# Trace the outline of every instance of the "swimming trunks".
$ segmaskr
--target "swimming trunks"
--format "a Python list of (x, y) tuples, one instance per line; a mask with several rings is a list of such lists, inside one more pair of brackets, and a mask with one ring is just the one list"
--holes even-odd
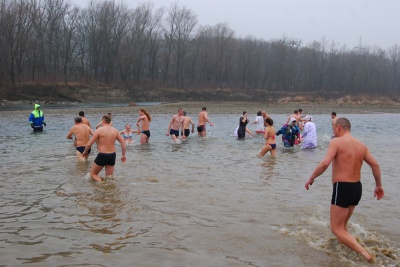
[[(188, 129), (184, 129), (184, 134), (186, 137), (189, 136), (190, 132), (190, 130)], [(182, 130), (181, 132), (182, 137), (183, 135)]]
[(123, 133), (122, 136), (124, 139), (132, 138), (133, 136), (133, 134), (132, 133), (128, 135), (125, 135), (125, 133)]
[(344, 208), (348, 208), (350, 206), (354, 206), (358, 205), (362, 195), (362, 185), (360, 181), (356, 182), (342, 182), (334, 183), (333, 186), (333, 191), (331, 203), (333, 205), (339, 206)]
[(150, 137), (150, 131), (148, 130), (144, 130), (146, 131), (142, 131), (141, 133), (147, 135), (145, 136)]
[(99, 153), (94, 161), (98, 166), (107, 166), (105, 165), (113, 166), (115, 165), (116, 155), (116, 153), (114, 152), (112, 153)]
[(176, 130), (170, 129), (170, 135), (172, 135), (179, 136), (179, 129), (178, 131)]
[(199, 133), (205, 131), (206, 129), (205, 125), (198, 125), (197, 128), (197, 130)]
[[(85, 148), (85, 146), (79, 146), (81, 147), (76, 147), (76, 150), (80, 152), (82, 154), (84, 152)], [(90, 154), (91, 150), (91, 149), (90, 147), (87, 153), (88, 154)]]

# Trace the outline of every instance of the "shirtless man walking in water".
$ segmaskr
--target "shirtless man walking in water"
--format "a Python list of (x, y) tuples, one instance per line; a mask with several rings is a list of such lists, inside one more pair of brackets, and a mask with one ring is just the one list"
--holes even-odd
[(93, 136), (90, 140), (86, 145), (84, 152), (81, 154), (86, 155), (94, 143), (97, 142), (97, 147), (99, 152), (91, 167), (90, 174), (91, 178), (96, 181), (101, 183), (103, 181), (101, 177), (100, 178), (99, 173), (105, 166), (106, 179), (112, 179), (116, 157), (115, 141), (117, 140), (121, 145), (122, 153), (121, 162), (125, 163), (126, 159), (126, 145), (123, 139), (118, 130), (114, 128), (110, 125), (111, 121), (111, 117), (108, 115), (103, 115), (101, 123), (102, 123), (102, 127), (96, 130)]
[(316, 178), (322, 174), (329, 166), (332, 161), (332, 175), (333, 191), (330, 212), (330, 219), (331, 231), (339, 240), (350, 248), (364, 256), (368, 261), (372, 261), (373, 256), (363, 247), (357, 241), (347, 230), (347, 224), (356, 206), (359, 202), (362, 194), (361, 175), (361, 168), (364, 161), (371, 167), (375, 182), (374, 196), (379, 200), (384, 197), (384, 191), (382, 185), (380, 168), (377, 162), (371, 154), (366, 145), (356, 139), (350, 134), (351, 126), (350, 122), (345, 118), (340, 118), (335, 121), (334, 130), (335, 138), (331, 140), (328, 150), (324, 158), (319, 164), (306, 182), (304, 187), (308, 190)]
[(166, 135), (171, 137), (174, 142), (178, 142), (179, 134), (179, 130), (181, 129), (184, 135), (184, 129), (183, 124), (184, 122), (183, 111), (180, 107), (178, 110), (178, 114), (174, 115), (171, 120), (169, 124), (168, 129)]
[(85, 145), (89, 142), (91, 134), (93, 137), (93, 132), (91, 128), (86, 124), (83, 122), (81, 117), (76, 117), (75, 120), (75, 125), (72, 127), (67, 135), (67, 139), (72, 139), (72, 135), (76, 136), (75, 137), (74, 144), (76, 147), (76, 154), (78, 161), (83, 162), (87, 160), (89, 156), (90, 150), (90, 148), (88, 152), (84, 157), (82, 153), (83, 153), (85, 149)]
[(208, 114), (206, 110), (207, 110), (206, 107), (203, 107), (201, 112), (199, 113), (198, 118), (198, 124), (197, 128), (198, 134), (199, 136), (204, 137), (206, 136), (206, 122), (208, 122), (211, 126), (215, 125), (208, 119)]
[(187, 115), (186, 111), (183, 111), (184, 121), (183, 125), (183, 129), (182, 138), (184, 139), (188, 139), (186, 138), (190, 135), (190, 131), (189, 127), (191, 123), (192, 126), (192, 130), (191, 131), (193, 134), (194, 130), (194, 123), (190, 117), (189, 116), (185, 116)]

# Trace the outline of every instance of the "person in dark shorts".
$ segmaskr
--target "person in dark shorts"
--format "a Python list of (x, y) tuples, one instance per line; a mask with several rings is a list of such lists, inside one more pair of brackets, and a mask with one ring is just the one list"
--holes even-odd
[(91, 167), (90, 174), (91, 178), (96, 181), (101, 183), (103, 180), (99, 175), (99, 173), (104, 167), (106, 175), (105, 179), (112, 179), (112, 175), (113, 175), (116, 156), (115, 141), (118, 141), (121, 145), (122, 154), (121, 161), (123, 164), (126, 160), (126, 144), (123, 138), (118, 130), (114, 128), (110, 125), (111, 121), (111, 117), (108, 115), (104, 115), (102, 118), (102, 127), (101, 127), (95, 131), (93, 136), (87, 144), (83, 153), (83, 155), (87, 154), (92, 145), (97, 141), (97, 147), (99, 152), (96, 158)]
[(84, 123), (81, 117), (76, 117), (74, 121), (75, 125), (72, 127), (67, 135), (67, 139), (73, 139), (71, 135), (74, 135), (74, 144), (76, 147), (76, 152), (77, 160), (81, 162), (85, 162), (88, 158), (91, 151), (90, 149), (86, 152), (88, 152), (84, 157), (83, 153), (85, 149), (86, 144), (90, 141), (90, 136), (94, 134), (92, 130), (88, 125)]
[(379, 165), (366, 146), (350, 134), (351, 126), (350, 122), (345, 118), (339, 118), (334, 122), (333, 127), (335, 138), (331, 140), (326, 155), (313, 172), (305, 184), (307, 191), (316, 178), (322, 174), (329, 166), (332, 161), (332, 176), (333, 190), (330, 213), (330, 224), (332, 233), (337, 237), (339, 241), (363, 256), (369, 261), (373, 261), (373, 255), (357, 242), (356, 238), (347, 231), (347, 224), (361, 198), (362, 193), (361, 176), (361, 168), (364, 161), (371, 167), (375, 182), (374, 196), (379, 200), (384, 197), (384, 192), (381, 180), (381, 173)]
[(209, 120), (207, 110), (206, 112), (207, 108), (205, 107), (203, 107), (201, 112), (198, 115), (198, 125), (197, 127), (198, 135), (202, 137), (206, 137), (206, 128), (205, 126), (207, 122), (211, 125), (209, 126), (213, 126), (214, 124)]
[(188, 116), (186, 111), (183, 111), (184, 120), (183, 124), (183, 128), (184, 130), (182, 134), (181, 132), (182, 138), (183, 139), (188, 139), (186, 138), (190, 135), (190, 131), (189, 127), (191, 123), (192, 127), (191, 131), (193, 134), (194, 130), (194, 123), (190, 117)]

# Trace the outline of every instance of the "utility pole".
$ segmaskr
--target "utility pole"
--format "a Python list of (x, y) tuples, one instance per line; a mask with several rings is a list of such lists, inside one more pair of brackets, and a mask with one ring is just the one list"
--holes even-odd
[(360, 36), (359, 41), (359, 42), (358, 46), (353, 47), (356, 49), (357, 49), (359, 54), (360, 54), (367, 49), (366, 48), (365, 46), (362, 46), (362, 39)]

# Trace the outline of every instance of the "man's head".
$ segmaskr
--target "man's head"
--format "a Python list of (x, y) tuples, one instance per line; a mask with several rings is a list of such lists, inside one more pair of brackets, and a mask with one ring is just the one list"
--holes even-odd
[(333, 130), (334, 130), (334, 134), (339, 137), (343, 135), (343, 133), (348, 132), (350, 132), (351, 129), (351, 125), (348, 119), (344, 118), (338, 118), (335, 123), (334, 126), (335, 126)]
[(300, 112), (298, 110), (294, 110), (294, 114), (298, 114)]
[(299, 114), (302, 114), (303, 109), (302, 111), (301, 107), (298, 111)]
[(336, 117), (337, 113), (336, 115), (336, 112), (332, 112), (331, 115), (331, 117), (332, 119)]
[(178, 110), (178, 114), (181, 115), (183, 115), (183, 112), (182, 108), (179, 108)]
[(35, 104), (34, 107), (36, 109), (40, 109), (41, 107), (41, 105), (39, 104)]
[(187, 112), (185, 111), (183, 111), (183, 115), (186, 116)]
[(81, 111), (77, 114), (82, 117), (84, 116), (84, 111)]
[(202, 111), (204, 111), (208, 109), (206, 107), (202, 107)]
[(108, 115), (104, 115), (102, 118), (102, 121), (107, 124), (110, 124), (111, 122), (111, 116), (107, 114)]
[(75, 124), (78, 124), (82, 122), (82, 118), (80, 117), (75, 117)]

